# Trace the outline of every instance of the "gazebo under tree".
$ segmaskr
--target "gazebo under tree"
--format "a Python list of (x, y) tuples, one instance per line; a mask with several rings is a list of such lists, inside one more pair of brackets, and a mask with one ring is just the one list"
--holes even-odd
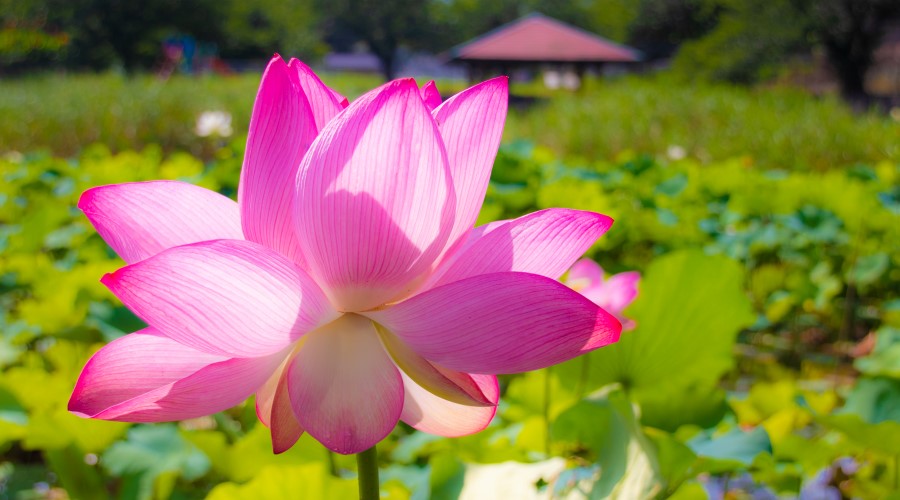
[(580, 79), (588, 69), (598, 71), (606, 63), (634, 63), (640, 61), (641, 55), (637, 50), (611, 41), (595, 34), (538, 13), (534, 13), (501, 26), (470, 41), (452, 48), (449, 52), (451, 61), (465, 63), (470, 81), (478, 81), (497, 74), (510, 74), (517, 69), (549, 70), (572, 70)]

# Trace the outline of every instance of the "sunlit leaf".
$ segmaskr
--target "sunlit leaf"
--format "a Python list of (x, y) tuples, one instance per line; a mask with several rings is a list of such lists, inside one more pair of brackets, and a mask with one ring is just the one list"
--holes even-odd
[(589, 449), (588, 458), (595, 460), (599, 468), (599, 477), (591, 489), (591, 498), (648, 498), (663, 489), (655, 449), (648, 438), (642, 432), (626, 396), (618, 389), (605, 394), (593, 396), (589, 399), (578, 403), (559, 415), (553, 425), (553, 436), (576, 451), (580, 445)]
[(431, 470), (430, 485), (431, 491), (431, 498), (435, 500), (449, 500), (458, 498), (463, 488), (465, 475), (465, 467), (462, 462), (451, 453), (438, 453), (433, 455), (429, 461), (429, 465)]
[(280, 500), (288, 498), (301, 498), (344, 499), (355, 498), (357, 490), (356, 480), (337, 478), (330, 475), (322, 463), (309, 463), (300, 465), (269, 465), (259, 470), (250, 481), (242, 485), (234, 483), (223, 483), (215, 487), (206, 498), (210, 500)]
[[(696, 386), (709, 388), (733, 365), (733, 346), (739, 329), (753, 322), (749, 301), (741, 290), (742, 272), (737, 263), (721, 256), (709, 256), (697, 251), (681, 251), (657, 259), (647, 270), (642, 280), (638, 298), (624, 314), (636, 320), (638, 329), (624, 334), (617, 344), (600, 349), (586, 356), (589, 364), (586, 377), (582, 377), (584, 360), (574, 360), (556, 369), (571, 381), (586, 380), (586, 386), (591, 389), (615, 382), (620, 383), (642, 405), (642, 422), (656, 427), (671, 429), (689, 421), (687, 407), (702, 400), (701, 406), (722, 404), (699, 396)], [(661, 400), (669, 401), (665, 404), (642, 404)]]
[(865, 286), (874, 282), (882, 276), (888, 268), (890, 263), (890, 259), (887, 253), (880, 252), (871, 255), (867, 255), (859, 258), (849, 273), (849, 279), (854, 283)]
[(893, 422), (900, 426), (900, 380), (894, 380), (883, 378), (862, 378), (857, 384), (849, 395), (845, 404), (837, 413), (842, 414), (851, 414), (856, 415), (868, 422), (875, 424), (883, 422)]
[(857, 369), (870, 376), (882, 376), (900, 379), (900, 329), (885, 326), (881, 328), (875, 333), (876, 337), (876, 344), (872, 353), (868, 356), (857, 359), (854, 364)]
[(153, 498), (155, 481), (163, 474), (173, 472), (188, 480), (197, 479), (206, 473), (210, 467), (209, 459), (199, 450), (181, 437), (176, 426), (172, 424), (138, 425), (129, 431), (127, 440), (114, 443), (101, 457), (101, 464), (112, 474), (134, 482), (135, 489), (127, 493), (135, 499), (142, 500)]
[(772, 446), (768, 435), (764, 428), (758, 427), (750, 431), (743, 431), (737, 428), (732, 429), (723, 435), (717, 436), (709, 432), (704, 432), (687, 443), (695, 454), (707, 461), (703, 468), (713, 471), (725, 471), (750, 466), (760, 453), (772, 453)]
[[(227, 457), (228, 465), (221, 465), (229, 470), (228, 477), (236, 482), (242, 482), (252, 479), (264, 468), (271, 465), (297, 465), (315, 462), (326, 463), (328, 451), (307, 434), (303, 435), (291, 449), (280, 455), (274, 455), (272, 451), (272, 444), (269, 429), (258, 423), (245, 435), (229, 448)], [(219, 457), (214, 461), (223, 461), (226, 457)]]

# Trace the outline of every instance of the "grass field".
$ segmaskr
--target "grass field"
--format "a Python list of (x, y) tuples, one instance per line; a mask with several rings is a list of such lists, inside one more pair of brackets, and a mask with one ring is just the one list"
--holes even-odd
[[(826, 170), (830, 168), (900, 159), (900, 126), (888, 117), (874, 113), (855, 115), (835, 98), (813, 98), (800, 90), (784, 88), (749, 89), (723, 86), (688, 87), (674, 84), (663, 77), (645, 79), (636, 77), (590, 82), (578, 93), (544, 91), (532, 84), (513, 86), (513, 92), (539, 96), (538, 103), (512, 112), (506, 128), (505, 142), (523, 138), (549, 147), (561, 156), (589, 159), (613, 158), (624, 152), (662, 156), (680, 150), (703, 163), (738, 157), (764, 168)], [(212, 148), (194, 134), (194, 124), (202, 111), (223, 110), (232, 114), (235, 133), (245, 132), (259, 76), (254, 73), (225, 77), (175, 77), (165, 82), (152, 76), (125, 77), (113, 74), (95, 75), (44, 75), (0, 82), (0, 151), (46, 150), (58, 156), (72, 156), (91, 143), (100, 142), (115, 151), (142, 148), (149, 144), (159, 144), (166, 152), (180, 150), (207, 157)], [(325, 82), (352, 98), (379, 82), (373, 75), (322, 75)], [(462, 82), (445, 82), (444, 92), (461, 89)]]

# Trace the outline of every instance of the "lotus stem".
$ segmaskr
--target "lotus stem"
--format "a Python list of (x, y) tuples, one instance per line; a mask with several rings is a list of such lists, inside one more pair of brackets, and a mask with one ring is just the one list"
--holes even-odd
[(895, 468), (894, 475), (894, 489), (900, 492), (900, 454), (894, 455), (894, 464)]
[(380, 494), (376, 447), (372, 446), (371, 448), (356, 455), (358, 470), (358, 478), (359, 496), (360, 500), (379, 500)]
[(335, 452), (329, 449), (328, 448), (327, 453), (330, 474), (335, 477), (340, 477), (340, 476), (335, 459)]
[(547, 367), (544, 371), (544, 398), (542, 411), (545, 427), (544, 451), (546, 456), (550, 457), (550, 450), (551, 438), (550, 431), (551, 427), (550, 416), (551, 392), (551, 368)]
[(576, 399), (581, 400), (587, 388), (587, 383), (590, 372), (590, 357), (585, 355), (580, 357), (582, 361), (580, 372), (576, 387)]

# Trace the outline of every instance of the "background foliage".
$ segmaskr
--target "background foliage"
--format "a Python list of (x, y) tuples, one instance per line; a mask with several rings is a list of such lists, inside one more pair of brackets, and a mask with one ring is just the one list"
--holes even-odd
[[(640, 49), (651, 67), (670, 59), (672, 71), (585, 82), (577, 94), (551, 92), (533, 83), (514, 83), (515, 95), (479, 224), (557, 205), (599, 211), (618, 221), (589, 253), (609, 272), (641, 270), (640, 296), (626, 314), (638, 324), (621, 342), (549, 370), (501, 377), (502, 401), (495, 422), (481, 434), (446, 440), (400, 425), (379, 448), (383, 494), (389, 498), (521, 497), (533, 494), (579, 498), (833, 498), (900, 499), (900, 130), (897, 120), (869, 110), (864, 82), (874, 51), (900, 4), (890, 0), (499, 0), (273, 1), (0, 0), (0, 474), (0, 499), (206, 499), (355, 498), (355, 461), (329, 452), (306, 435), (285, 455), (272, 455), (268, 431), (257, 422), (252, 400), (220, 414), (179, 423), (136, 425), (80, 419), (64, 410), (75, 380), (88, 357), (107, 342), (143, 327), (97, 280), (122, 264), (75, 207), (79, 193), (95, 185), (155, 179), (182, 179), (234, 197), (258, 73), (233, 73), (279, 52), (313, 62), (327, 52), (369, 49), (390, 76), (401, 59), (417, 52), (438, 53), (535, 10)], [(841, 94), (818, 97), (783, 84), (825, 59)], [(194, 77), (164, 56), (163, 44), (174, 41), (207, 57), (211, 72)], [(375, 75), (323, 74), (325, 82), (351, 98), (380, 83)], [(206, 111), (226, 112), (238, 136), (198, 134), (197, 119)], [(462, 88), (462, 82), (438, 81), (445, 96)]]
[(122, 68), (130, 72), (165, 67), (163, 41), (190, 37), (190, 50), (230, 60), (236, 67), (279, 51), (312, 61), (330, 49), (340, 52), (353, 52), (362, 45), (379, 58), (385, 79), (392, 79), (402, 50), (437, 54), (532, 12), (540, 12), (616, 41), (637, 47), (649, 62), (675, 57), (675, 66), (682, 79), (753, 83), (767, 80), (782, 73), (796, 71), (798, 60), (805, 67), (813, 54), (824, 54), (843, 96), (863, 107), (870, 104), (864, 80), (886, 31), (900, 14), (900, 4), (893, 0), (695, 0), (501, 0), (487, 3), (468, 0), (394, 0), (357, 2), (314, 0), (196, 0), (191, 2), (152, 0), (136, 3), (123, 0), (0, 0), (0, 74), (52, 67), (72, 69)]
[[(502, 378), (503, 399), (495, 422), (482, 434), (443, 440), (400, 425), (381, 447), (383, 491), (390, 498), (454, 498), (499, 485), (506, 491), (584, 492), (593, 498), (699, 498), (756, 494), (896, 498), (900, 476), (900, 260), (900, 170), (896, 123), (877, 115), (853, 115), (836, 100), (815, 100), (793, 90), (710, 86), (679, 88), (664, 79), (591, 82), (580, 95), (546, 94), (544, 103), (511, 113), (480, 223), (554, 205), (597, 210), (618, 220), (590, 253), (610, 272), (635, 269), (644, 272), (639, 298), (626, 313), (639, 325), (617, 344), (552, 369)], [(285, 455), (271, 455), (268, 431), (256, 421), (252, 401), (212, 417), (173, 424), (133, 425), (79, 419), (64, 409), (75, 380), (87, 357), (104, 343), (142, 326), (97, 280), (122, 265), (74, 206), (80, 193), (92, 185), (153, 179), (184, 179), (234, 197), (245, 138), (196, 137), (192, 123), (204, 109), (226, 109), (234, 115), (234, 130), (245, 131), (257, 77), (154, 80), (103, 75), (58, 78), (40, 77), (0, 84), (0, 133), (5, 151), (0, 164), (0, 332), (0, 498), (131, 498), (352, 498), (355, 494), (353, 459), (330, 454), (307, 436)], [(326, 75), (326, 80), (348, 96), (358, 95), (372, 80)]]

